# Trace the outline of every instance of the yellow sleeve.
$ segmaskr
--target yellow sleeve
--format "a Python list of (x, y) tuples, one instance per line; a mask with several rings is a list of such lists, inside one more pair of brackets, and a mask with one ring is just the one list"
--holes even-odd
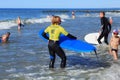
[(48, 27), (43, 31), (46, 33), (50, 32), (49, 31), (49, 27)]
[(64, 34), (66, 37), (68, 34), (68, 33), (65, 29), (61, 27), (61, 31), (63, 35)]

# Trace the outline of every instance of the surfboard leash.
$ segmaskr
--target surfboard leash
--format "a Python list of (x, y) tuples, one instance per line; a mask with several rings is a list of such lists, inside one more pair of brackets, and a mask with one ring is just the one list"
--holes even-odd
[(96, 50), (94, 50), (97, 60), (99, 61), (99, 58)]

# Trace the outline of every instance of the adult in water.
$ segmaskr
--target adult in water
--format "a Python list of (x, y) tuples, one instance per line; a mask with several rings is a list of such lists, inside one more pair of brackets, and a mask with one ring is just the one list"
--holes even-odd
[(7, 34), (2, 35), (2, 37), (0, 37), (1, 38), (1, 42), (4, 43), (8, 42), (10, 36), (10, 32), (5, 33)]
[[(60, 46), (59, 44), (59, 40), (60, 34), (65, 34), (63, 35), (67, 36), (72, 39), (76, 39), (76, 37), (75, 37), (70, 34), (61, 26), (60, 27), (61, 22), (61, 18), (58, 16), (53, 16), (52, 20), (52, 24), (46, 28), (44, 32), (42, 34), (43, 37), (47, 39), (48, 39), (49, 43), (48, 42), (48, 46), (50, 57), (49, 69), (50, 68), (54, 68), (54, 64), (56, 56), (56, 54), (61, 58), (61, 62), (60, 66), (61, 68), (65, 68), (66, 64), (66, 56), (63, 50)], [(49, 37), (46, 35), (48, 32), (49, 36)]]
[(22, 29), (21, 28), (21, 26), (24, 26), (21, 21), (20, 17), (18, 17), (17, 22), (18, 26), (18, 30)]
[(72, 19), (75, 19), (75, 13), (76, 12), (72, 11)]
[(105, 16), (105, 12), (100, 12), (101, 26), (100, 34), (97, 40), (98, 40), (98, 43), (101, 44), (102, 43), (101, 40), (104, 36), (104, 41), (108, 46), (108, 36), (111, 30), (111, 24), (113, 23), (109, 22), (109, 21)]

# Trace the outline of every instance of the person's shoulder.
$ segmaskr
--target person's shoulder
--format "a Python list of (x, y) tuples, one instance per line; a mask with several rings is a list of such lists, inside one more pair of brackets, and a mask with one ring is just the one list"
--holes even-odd
[(48, 30), (52, 28), (52, 25), (50, 25), (46, 27), (46, 30)]
[(45, 28), (49, 28), (53, 25), (50, 25)]
[(62, 28), (64, 28), (60, 25), (57, 25), (57, 27)]
[(47, 27), (50, 28), (56, 26), (52, 24)]
[(60, 25), (57, 26), (61, 29), (65, 29)]
[(106, 17), (102, 17), (103, 20), (108, 20), (108, 18)]

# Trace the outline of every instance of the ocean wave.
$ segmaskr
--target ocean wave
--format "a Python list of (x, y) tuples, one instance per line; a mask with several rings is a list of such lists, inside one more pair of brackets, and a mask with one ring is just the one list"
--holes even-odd
[[(39, 23), (37, 24), (42, 23), (51, 22), (51, 20), (52, 16), (50, 15), (46, 15), (46, 17), (36, 18), (32, 18), (22, 19), (22, 23), (25, 25), (30, 24), (34, 24)], [(3, 29), (9, 29), (15, 26), (17, 27), (17, 24), (15, 19), (11, 20), (6, 20), (0, 21), (0, 30)], [(76, 17), (79, 17), (77, 18), (82, 17), (99, 17), (99, 13), (84, 13), (80, 14), (76, 13)], [(60, 16), (62, 20), (62, 22), (65, 22), (65, 20), (70, 19), (72, 19), (71, 15), (65, 14), (59, 14), (56, 16)], [(112, 12), (106, 12), (106, 16), (109, 17), (113, 17), (120, 16), (120, 13)]]
[(1, 21), (0, 24), (0, 29), (9, 29), (14, 26), (18, 26), (17, 25), (13, 20), (11, 21)]
[[(22, 23), (25, 25), (30, 24), (40, 23), (51, 22), (51, 16), (47, 16), (44, 18), (34, 18), (26, 19), (22, 19)], [(9, 29), (15, 26), (17, 26), (16, 20), (3, 20), (5, 21), (0, 21), (0, 30), (3, 29)], [(63, 23), (64, 21), (65, 23), (65, 19), (69, 19), (69, 16), (67, 15), (62, 15), (64, 14), (60, 15), (57, 15), (61, 17)]]
[[(99, 17), (99, 13), (85, 13), (83, 14), (79, 14), (75, 16), (79, 17)], [(120, 17), (120, 13), (114, 12), (106, 12), (106, 17)]]
[(120, 13), (116, 12), (106, 12), (106, 15), (114, 17), (120, 17)]
[(118, 75), (120, 75), (120, 71), (119, 68), (120, 64), (118, 63), (113, 63), (110, 68), (105, 69), (97, 72), (98, 73), (92, 73), (88, 76), (91, 77), (87, 80), (119, 80), (120, 76)]
[(11, 73), (13, 72), (16, 72), (16, 68), (12, 68), (8, 70), (5, 71)]

